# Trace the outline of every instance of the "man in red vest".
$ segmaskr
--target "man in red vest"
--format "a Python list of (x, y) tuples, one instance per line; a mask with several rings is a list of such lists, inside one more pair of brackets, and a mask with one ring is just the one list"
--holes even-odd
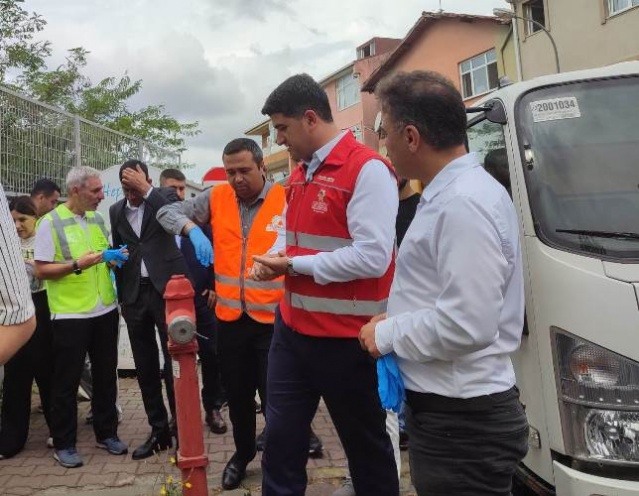
[(287, 190), (286, 250), (274, 255), (258, 256), (251, 276), (260, 281), (285, 275), (285, 295), (276, 314), (274, 335), (268, 364), (266, 448), (262, 461), (263, 473), (262, 495), (267, 496), (302, 496), (307, 484), (306, 467), (310, 424), (322, 396), (345, 449), (356, 493), (371, 496), (395, 496), (399, 494), (398, 476), (390, 440), (385, 427), (385, 413), (378, 398), (376, 362), (360, 348), (357, 338), (359, 330), (372, 316), (385, 311), (394, 268), (394, 228), (398, 205), (397, 181), (390, 165), (374, 151), (358, 142), (350, 131), (340, 131), (333, 120), (327, 92), (308, 75), (302, 74), (287, 79), (270, 94), (261, 112), (270, 116), (277, 133), (277, 144), (286, 145), (293, 159), (300, 162), (289, 178)]

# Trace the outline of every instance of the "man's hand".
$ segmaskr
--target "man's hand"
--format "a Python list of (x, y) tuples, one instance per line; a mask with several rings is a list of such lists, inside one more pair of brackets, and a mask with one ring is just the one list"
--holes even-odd
[(276, 254), (267, 254), (259, 256), (253, 256), (255, 270), (251, 269), (250, 277), (256, 280), (265, 281), (274, 279), (285, 274), (288, 270), (288, 260), (289, 260), (284, 251), (281, 251)]
[[(272, 269), (261, 263), (255, 260), (250, 270), (248, 277), (253, 280), (260, 281), (266, 281), (271, 280), (277, 277), (276, 273)], [(279, 258), (281, 254), (271, 254), (267, 253), (262, 255), (262, 257), (275, 258)]]
[(375, 358), (379, 358), (381, 355), (376, 345), (375, 338), (375, 330), (376, 324), (386, 318), (386, 314), (384, 313), (373, 317), (370, 321), (361, 328), (359, 336), (360, 346), (366, 351)]
[(216, 298), (216, 294), (214, 290), (210, 289), (206, 289), (202, 292), (202, 296), (204, 296), (207, 300), (207, 307), (211, 310), (215, 309)]
[(201, 265), (208, 268), (213, 262), (213, 251), (210, 239), (208, 239), (199, 226), (194, 226), (188, 233), (189, 238), (191, 241), (195, 250), (196, 256)]
[(85, 270), (101, 262), (102, 262), (103, 253), (101, 252), (90, 251), (80, 257), (77, 262), (78, 266), (81, 270)]
[(135, 167), (137, 169), (127, 168), (123, 170), (121, 182), (123, 186), (144, 196), (148, 192), (151, 187), (143, 170), (142, 170), (139, 165)]

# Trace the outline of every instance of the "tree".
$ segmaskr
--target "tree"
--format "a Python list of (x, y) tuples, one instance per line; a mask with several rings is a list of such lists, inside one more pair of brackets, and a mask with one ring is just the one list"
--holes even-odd
[[(34, 41), (35, 35), (44, 29), (46, 22), (39, 14), (26, 12), (20, 5), (24, 0), (0, 0), (0, 82), (43, 102), (63, 108), (67, 111), (125, 134), (139, 138), (155, 146), (178, 152), (185, 151), (185, 138), (199, 134), (198, 122), (181, 122), (167, 113), (163, 105), (152, 105), (136, 110), (129, 109), (130, 98), (142, 91), (142, 80), (132, 80), (127, 73), (118, 78), (110, 76), (95, 84), (83, 73), (90, 52), (82, 47), (70, 48), (65, 63), (52, 70), (47, 67), (46, 60), (51, 54), (51, 44), (47, 41)], [(16, 73), (10, 82), (9, 77), (12, 71)]]

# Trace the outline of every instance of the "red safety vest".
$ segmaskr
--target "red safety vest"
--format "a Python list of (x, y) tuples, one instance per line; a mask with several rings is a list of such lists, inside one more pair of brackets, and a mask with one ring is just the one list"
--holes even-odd
[(216, 314), (221, 321), (234, 321), (240, 319), (243, 304), (249, 316), (260, 323), (273, 323), (275, 310), (284, 293), (283, 277), (270, 281), (255, 281), (246, 278), (253, 264), (253, 255), (262, 255), (271, 249), (277, 238), (277, 231), (282, 221), (281, 215), (285, 204), (285, 192), (282, 186), (275, 184), (270, 189), (253, 222), (247, 238), (243, 239), (240, 217), (240, 213), (235, 192), (229, 184), (222, 184), (214, 188), (210, 196), (211, 225), (212, 229), (215, 261), (214, 265), (217, 297)]
[[(351, 245), (353, 241), (348, 229), (347, 218), (347, 206), (352, 196), (358, 176), (363, 166), (372, 159), (380, 160), (395, 174), (389, 163), (372, 150), (359, 143), (349, 131), (336, 145), (308, 183), (305, 178), (305, 169), (299, 165), (292, 173), (288, 183), (287, 194), (288, 209), (286, 218), (287, 256), (291, 257), (328, 252)], [(286, 275), (285, 280), (285, 296), (280, 305), (283, 320), (287, 325), (301, 334), (323, 337), (337, 337), (350, 338), (357, 337), (361, 328), (372, 316), (385, 312), (395, 265), (393, 260), (383, 276), (379, 278), (370, 278), (324, 285), (316, 284), (312, 276), (300, 275)]]

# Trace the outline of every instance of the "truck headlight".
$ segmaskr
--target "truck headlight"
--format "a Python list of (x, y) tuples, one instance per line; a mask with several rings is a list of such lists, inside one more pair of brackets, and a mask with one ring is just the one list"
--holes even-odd
[(557, 378), (565, 446), (568, 454), (582, 460), (622, 464), (639, 463), (639, 363), (584, 340), (557, 328), (551, 328), (554, 341), (555, 371)]

